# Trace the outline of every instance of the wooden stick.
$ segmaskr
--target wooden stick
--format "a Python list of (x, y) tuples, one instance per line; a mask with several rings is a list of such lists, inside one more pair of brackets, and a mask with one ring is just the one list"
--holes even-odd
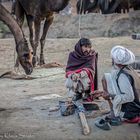
[(86, 135), (88, 135), (90, 133), (90, 129), (87, 122), (85, 115), (83, 112), (79, 112), (79, 115), (82, 126), (83, 130), (83, 134)]

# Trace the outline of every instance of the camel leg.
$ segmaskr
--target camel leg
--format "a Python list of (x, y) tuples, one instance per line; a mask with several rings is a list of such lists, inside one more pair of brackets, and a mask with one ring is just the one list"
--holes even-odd
[(77, 14), (81, 14), (81, 11), (80, 6), (81, 0), (78, 0), (76, 5), (77, 13)]
[(34, 46), (33, 35), (33, 17), (28, 15), (26, 16), (29, 29), (30, 37), (29, 36), (30, 39), (30, 43), (33, 50)]
[(44, 57), (43, 49), (44, 49), (46, 34), (47, 36), (47, 32), (49, 28), (53, 21), (53, 17), (54, 19), (53, 14), (54, 13), (50, 14), (49, 14), (46, 18), (43, 29), (43, 33), (41, 38), (40, 41), (41, 46), (40, 55), (40, 65), (41, 65), (45, 64)]
[[(113, 13), (114, 13), (119, 5), (120, 5), (121, 1), (117, 0), (119, 1), (113, 0), (112, 0), (109, 7), (108, 14)], [(120, 11), (119, 10), (119, 12), (120, 12)]]
[(33, 59), (32, 63), (33, 61), (33, 66), (36, 66), (37, 64), (38, 59), (37, 54), (37, 48), (39, 43), (40, 33), (41, 23), (41, 19), (36, 18), (34, 22), (35, 30), (35, 37), (33, 51)]

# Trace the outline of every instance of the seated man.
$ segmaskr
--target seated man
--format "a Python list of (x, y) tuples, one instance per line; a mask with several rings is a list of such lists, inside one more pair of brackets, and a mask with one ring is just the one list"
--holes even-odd
[[(102, 81), (104, 92), (103, 97), (108, 100), (112, 111), (110, 116), (105, 118), (105, 121), (101, 120), (100, 123), (106, 123), (107, 121), (112, 125), (117, 125), (121, 124), (121, 120), (127, 120), (127, 122), (138, 122), (140, 118), (140, 108), (139, 95), (137, 94), (140, 94), (140, 80), (138, 74), (128, 65), (131, 64), (135, 61), (135, 57), (133, 53), (129, 50), (121, 46), (114, 46), (116, 47), (112, 48), (111, 53), (113, 68), (111, 71), (111, 73), (105, 73)], [(101, 125), (96, 123), (96, 125), (102, 128)], [(110, 99), (112, 99), (112, 103), (111, 101)]]
[(97, 66), (98, 54), (92, 49), (92, 45), (90, 40), (86, 38), (81, 38), (75, 46), (75, 50), (71, 52), (70, 51), (69, 57), (67, 62), (66, 71), (66, 78), (67, 78), (66, 82), (66, 86), (68, 89), (68, 95), (74, 99), (77, 100), (83, 97), (83, 99), (87, 101), (93, 101), (92, 94), (97, 88)]

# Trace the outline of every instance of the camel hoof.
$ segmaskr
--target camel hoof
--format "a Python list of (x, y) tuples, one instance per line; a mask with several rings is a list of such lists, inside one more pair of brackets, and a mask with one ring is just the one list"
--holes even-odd
[(37, 56), (33, 56), (32, 63), (34, 68), (36, 66), (38, 61), (38, 57)]
[(45, 61), (43, 59), (41, 62), (40, 60), (40, 65), (44, 65), (45, 63)]

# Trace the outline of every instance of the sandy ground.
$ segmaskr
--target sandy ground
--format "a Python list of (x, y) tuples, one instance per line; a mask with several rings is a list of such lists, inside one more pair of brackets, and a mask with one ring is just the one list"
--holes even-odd
[[(49, 112), (49, 108), (58, 105), (58, 101), (66, 98), (66, 90), (64, 85), (65, 81), (64, 72), (64, 68), (54, 68), (52, 69), (35, 69), (32, 75), (37, 77), (37, 79), (31, 80), (20, 80), (4, 79), (0, 79), (0, 140), (41, 140), (45, 139), (50, 140), (58, 140), (56, 139), (67, 140), (71, 139), (78, 140), (88, 140), (92, 139), (97, 140), (109, 139), (118, 140), (140, 140), (140, 127), (136, 124), (124, 124), (120, 126), (116, 127), (112, 127), (112, 131), (104, 131), (99, 129), (95, 127), (94, 123), (98, 118), (92, 119), (94, 118), (87, 119), (89, 125), (91, 129), (91, 134), (87, 136), (83, 136), (81, 125), (77, 114), (72, 115), (67, 117), (62, 117), (59, 111), (53, 112)], [(129, 37), (120, 37), (116, 38), (96, 38), (92, 39), (93, 45), (95, 49), (99, 54), (99, 61), (98, 65), (99, 69), (99, 84), (101, 89), (100, 80), (104, 72), (109, 71), (111, 61), (110, 58), (110, 53), (111, 47), (116, 44), (120, 44), (132, 50), (136, 55), (140, 55), (140, 41), (133, 40)], [(51, 62), (55, 61), (64, 64), (66, 64), (68, 53), (72, 50), (74, 45), (78, 39), (47, 39), (45, 47), (45, 56), (46, 62)], [(14, 51), (15, 45), (13, 39), (0, 39), (0, 74), (13, 69), (15, 59), (14, 58)], [(47, 99), (46, 95), (49, 96), (53, 94), (55, 94), (59, 97), (55, 98)], [(105, 109), (104, 105), (105, 101), (101, 100), (99, 104), (100, 107)], [(22, 67), (20, 70), (22, 71)]]

